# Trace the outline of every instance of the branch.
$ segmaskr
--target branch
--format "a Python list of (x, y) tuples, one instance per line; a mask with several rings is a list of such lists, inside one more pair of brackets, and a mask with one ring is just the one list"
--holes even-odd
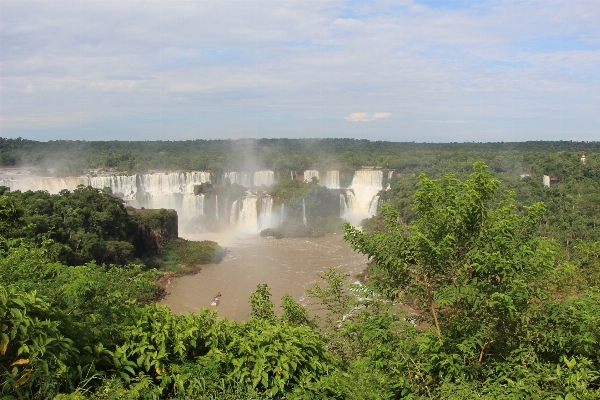
[(496, 340), (492, 340), (492, 341), (487, 342), (483, 345), (479, 358), (479, 363), (481, 363), (485, 352), (486, 347), (490, 344), (494, 342)]

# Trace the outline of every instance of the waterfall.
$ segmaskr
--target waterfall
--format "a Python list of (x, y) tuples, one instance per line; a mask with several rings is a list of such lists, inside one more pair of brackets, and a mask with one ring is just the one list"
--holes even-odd
[(189, 219), (204, 215), (204, 201), (205, 197), (204, 195), (184, 194), (182, 198), (182, 206), (180, 218), (183, 216), (186, 216), (182, 218)]
[(243, 198), (242, 202), (242, 206), (239, 212), (238, 225), (242, 226), (242, 227), (252, 231), (257, 231), (258, 227), (257, 197), (252, 196)]
[(284, 204), (283, 202), (281, 206), (280, 217), (280, 227), (282, 223), (283, 223), (284, 219)]
[(373, 215), (373, 216), (377, 214), (378, 207), (379, 203), (379, 198), (381, 198), (377, 195), (375, 196), (374, 196), (369, 207), (369, 214)]
[(256, 171), (254, 174), (254, 186), (258, 187), (261, 186), (272, 186), (275, 182), (274, 176), (274, 172), (270, 170), (262, 170), (260, 171)]
[(394, 170), (393, 172), (393, 170), (388, 170), (388, 175), (387, 179), (390, 180), (388, 179), (392, 179), (393, 175)]
[(232, 204), (230, 215), (230, 224), (235, 225), (237, 224), (238, 216), (238, 200), (235, 200)]
[(231, 184), (238, 183), (237, 177), (237, 173), (235, 172), (226, 172), (223, 174), (222, 181), (223, 179), (223, 184), (225, 184), (226, 179), (229, 179)]
[(223, 182), (227, 178), (229, 178), (231, 184), (237, 184), (246, 187), (251, 187), (253, 184), (250, 173), (246, 172), (226, 172), (223, 176)]
[(134, 200), (137, 192), (136, 175), (131, 176), (113, 176), (91, 177), (84, 176), (78, 177), (56, 178), (39, 178), (19, 180), (4, 180), (3, 185), (9, 187), (12, 191), (19, 190), (23, 192), (28, 190), (35, 191), (46, 191), (51, 194), (56, 194), (65, 189), (71, 191), (75, 190), (80, 185), (87, 186), (91, 186), (98, 189), (110, 188), (113, 194), (118, 195), (126, 200)]
[(272, 213), (273, 205), (273, 198), (269, 196), (265, 196), (260, 198), (258, 218), (258, 226), (260, 230), (271, 227), (273, 227), (273, 217)]
[(229, 220), (229, 215), (227, 213), (229, 212), (228, 201), (229, 197), (227, 195), (225, 205), (225, 219), (226, 221)]
[(183, 203), (183, 194), (179, 193), (165, 193), (161, 192), (149, 193), (147, 192), (144, 198), (141, 206), (150, 209), (175, 209), (178, 213), (181, 218), (184, 214), (182, 209)]
[(113, 194), (124, 199), (124, 200), (131, 201), (136, 199), (138, 189), (137, 186), (137, 176), (135, 175), (128, 176), (120, 175), (115, 175), (111, 176), (99, 176), (91, 177), (90, 180), (89, 185), (95, 188), (102, 189), (106, 187), (110, 187)]
[(307, 226), (306, 213), (305, 206), (305, 202), (304, 197), (302, 203), (303, 220), (304, 225)]
[(72, 191), (80, 185), (89, 186), (90, 182), (88, 177), (70, 177), (66, 178), (40, 178), (17, 180), (4, 180), (3, 185), (9, 187), (12, 192), (17, 190), (24, 192), (29, 190), (34, 191), (46, 191), (52, 194), (58, 194), (61, 190), (65, 189)]
[(375, 200), (376, 195), (383, 189), (383, 172), (375, 170), (360, 170), (355, 172), (350, 190), (347, 191), (347, 210), (345, 218), (354, 223), (358, 223), (362, 219), (370, 217), (376, 214), (377, 206), (379, 197)]
[(141, 188), (144, 192), (152, 194), (157, 193), (171, 194), (178, 193), (194, 193), (194, 186), (203, 183), (210, 182), (210, 172), (193, 171), (195, 172), (156, 173), (140, 175)]
[(162, 208), (171, 209), (175, 209), (178, 213), (180, 221), (186, 221), (205, 214), (203, 197), (194, 195), (194, 186), (199, 185), (203, 183), (210, 182), (210, 173), (201, 171), (195, 171), (191, 172), (180, 172), (145, 174), (139, 175), (138, 187), (137, 192), (143, 195), (138, 197), (137, 206), (141, 206), (152, 209), (158, 209)]
[(330, 189), (339, 189), (340, 187), (339, 175), (339, 171), (327, 171), (326, 177), (325, 186)]
[[(86, 176), (62, 178), (37, 178), (16, 180), (12, 179), (1, 182), (13, 191), (44, 190), (54, 195), (65, 189), (72, 191), (80, 185), (91, 186), (100, 189), (109, 187), (114, 195), (121, 197), (130, 205), (138, 208), (143, 207), (151, 209), (167, 208), (176, 210), (180, 218), (180, 224), (206, 214), (205, 205), (205, 195), (194, 195), (194, 186), (211, 181), (210, 173), (204, 171), (153, 173), (149, 174), (129, 175)], [(355, 172), (351, 185), (344, 195), (340, 196), (340, 215), (354, 223), (358, 222), (362, 219), (376, 214), (379, 201), (377, 194), (382, 190), (383, 172), (374, 170), (360, 170)], [(235, 225), (251, 225), (256, 229), (259, 225), (259, 213), (261, 217), (260, 226), (272, 223), (272, 198), (266, 196), (261, 198), (251, 197), (234, 201), (230, 208), (227, 200), (225, 206), (227, 211), (224, 217)], [(269, 170), (250, 172), (226, 172), (223, 178), (229, 178), (232, 183), (237, 183), (246, 187), (253, 186), (271, 186), (275, 181), (274, 172)], [(325, 186), (332, 188), (339, 188), (339, 171), (327, 171)], [(303, 172), (306, 180), (319, 176), (317, 170), (308, 170)], [(303, 198), (302, 207), (303, 224), (307, 225), (305, 203)], [(219, 218), (218, 196), (215, 196), (215, 218)], [(279, 223), (283, 223), (285, 206), (282, 204)], [(289, 171), (293, 180), (295, 172)]]
[(217, 220), (219, 219), (219, 215), (218, 200), (218, 195), (215, 195), (215, 206), (216, 210), (215, 215), (215, 219)]
[(340, 217), (343, 218), (347, 212), (348, 208), (346, 202), (346, 196), (342, 194), (339, 195), (340, 205)]
[(130, 205), (138, 208), (143, 207), (151, 209), (158, 209), (162, 208), (173, 209), (177, 211), (181, 221), (185, 221), (204, 214), (204, 195), (194, 195), (194, 186), (210, 181), (210, 173), (202, 171), (158, 173), (135, 175), (122, 175), (86, 176), (62, 178), (41, 178), (5, 181), (10, 190), (33, 191), (43, 190), (55, 195), (64, 189), (72, 191), (80, 185), (89, 186), (99, 189), (110, 188), (113, 194), (124, 199)]
[(317, 178), (318, 181), (319, 177), (319, 172), (316, 170), (307, 170), (305, 171), (304, 172), (304, 181), (307, 182), (311, 182), (313, 177)]
[(247, 172), (226, 172), (223, 176), (223, 181), (228, 177), (232, 185), (235, 183), (248, 188), (254, 186), (272, 186), (275, 182), (274, 175), (274, 171), (268, 170), (260, 170), (262, 171), (257, 171), (252, 174)]
[(291, 179), (294, 180), (294, 178), (293, 171), (290, 171)]

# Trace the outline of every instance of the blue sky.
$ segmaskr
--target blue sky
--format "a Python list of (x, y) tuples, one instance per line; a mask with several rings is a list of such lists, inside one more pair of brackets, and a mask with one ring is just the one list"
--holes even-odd
[(266, 137), (347, 137), (376, 140), (433, 142), (552, 140), (600, 140), (600, 13), (600, 1), (464, 1), (460, 0), (342, 1), (204, 1), (188, 2), (166, 1), (44, 1), (0, 1), (0, 136), (44, 140), (67, 139), (104, 140), (161, 140)]

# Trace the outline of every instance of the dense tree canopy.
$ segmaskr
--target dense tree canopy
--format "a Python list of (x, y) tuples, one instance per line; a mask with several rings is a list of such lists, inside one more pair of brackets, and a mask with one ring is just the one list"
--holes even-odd
[[(561, 143), (415, 145), (343, 140), (303, 141), (252, 141), (260, 164), (284, 171), (314, 167), (320, 151), (336, 155), (320, 165), (324, 167), (342, 162), (349, 171), (366, 164), (396, 170), (389, 191), (380, 194), (387, 205), (362, 231), (346, 225), (346, 237), (352, 246), (372, 258), (363, 284), (347, 286), (343, 270), (329, 269), (307, 291), (313, 306), (306, 308), (285, 295), (278, 310), (267, 285), (260, 285), (250, 298), (252, 313), (246, 322), (227, 321), (204, 309), (196, 314), (175, 315), (167, 308), (153, 303), (160, 291), (153, 280), (158, 273), (130, 263), (131, 226), (168, 232), (169, 211), (149, 211), (134, 217), (118, 199), (88, 187), (52, 196), (42, 192), (10, 193), (3, 191), (0, 197), (0, 391), (7, 398), (105, 399), (110, 398), (281, 398), (296, 399), (486, 398), (490, 399), (529, 398), (591, 399), (600, 397), (600, 240), (598, 236), (600, 160), (595, 144)], [(216, 169), (244, 164), (229, 154), (236, 141), (161, 142), (157, 143), (52, 142), (46, 151), (73, 151), (76, 168), (112, 165), (134, 171), (150, 168)], [(292, 208), (294, 195), (325, 208), (332, 194), (315, 184), (288, 180), (273, 189), (273, 194)], [(2, 139), (2, 161), (44, 163), (44, 151), (37, 142)], [(182, 250), (178, 263), (205, 256), (187, 242), (172, 242)], [(205, 187), (206, 193), (240, 192), (240, 188)], [(547, 189), (541, 185), (541, 173), (558, 179)], [(581, 163), (579, 151), (586, 150), (587, 162)], [(261, 151), (277, 144), (277, 151)]]

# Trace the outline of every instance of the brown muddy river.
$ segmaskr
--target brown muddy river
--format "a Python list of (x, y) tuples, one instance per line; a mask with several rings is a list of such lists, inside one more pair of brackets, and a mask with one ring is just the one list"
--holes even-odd
[[(356, 281), (355, 275), (366, 269), (366, 257), (353, 251), (340, 234), (331, 234), (321, 238), (289, 239), (262, 238), (257, 236), (234, 237), (215, 234), (181, 236), (189, 240), (213, 240), (228, 248), (229, 252), (221, 263), (204, 265), (198, 274), (171, 279), (166, 288), (168, 295), (161, 303), (167, 305), (176, 313), (196, 312), (203, 307), (218, 310), (218, 314), (229, 319), (245, 320), (250, 311), (248, 299), (258, 284), (267, 284), (271, 290), (273, 303), (278, 304), (284, 294), (289, 293), (296, 300), (306, 304), (305, 293), (306, 288), (316, 281), (318, 272), (322, 272), (331, 267), (339, 268), (350, 274), (348, 278), (349, 282)], [(218, 292), (222, 294), (219, 306), (210, 306), (211, 299)]]

